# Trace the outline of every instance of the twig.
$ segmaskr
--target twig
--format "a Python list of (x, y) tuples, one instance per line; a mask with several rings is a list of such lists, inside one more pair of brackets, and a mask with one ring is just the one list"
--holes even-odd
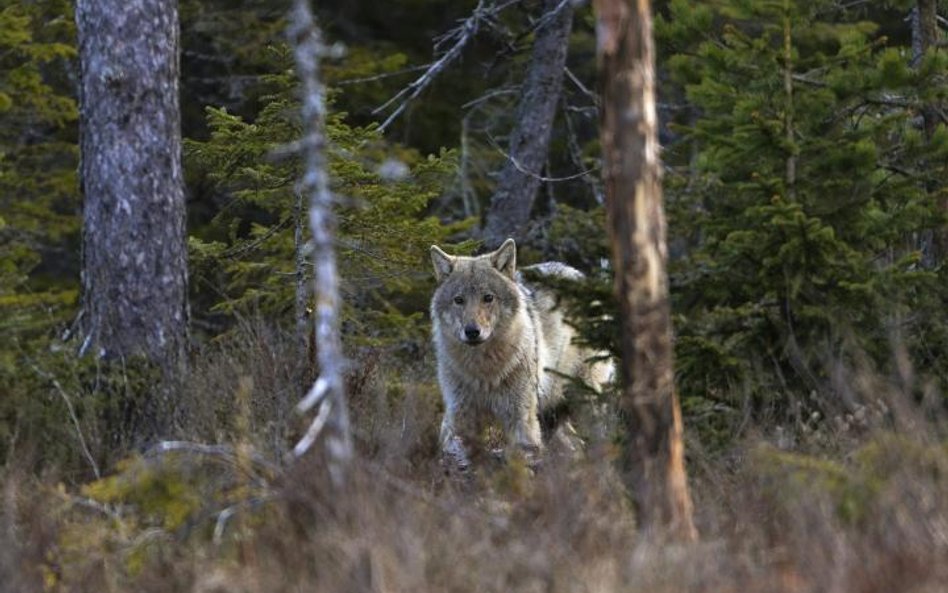
[(477, 98), (467, 102), (461, 106), (462, 110), (467, 110), (471, 108), (479, 108), (484, 103), (498, 96), (511, 95), (515, 95), (519, 93), (519, 85), (518, 87), (497, 89), (492, 90)]
[(306, 412), (319, 403), (329, 391), (329, 383), (322, 376), (316, 381), (307, 395), (298, 404), (296, 408), (299, 413)]
[(583, 84), (568, 67), (564, 67), (564, 72), (572, 83), (579, 89), (581, 93), (588, 97), (598, 109), (600, 103), (598, 95)]
[[(548, 12), (543, 14), (539, 18), (532, 22), (531, 26), (516, 36), (508, 45), (512, 46), (537, 32), (537, 30), (544, 26), (550, 21), (554, 19), (564, 8), (571, 4), (577, 7), (583, 3), (581, 1), (571, 0), (561, 0), (553, 9)], [(492, 27), (496, 30), (498, 28)]]
[(216, 521), (212, 540), (214, 544), (219, 546), (222, 540), (225, 527), (227, 522), (232, 515), (236, 513), (238, 505), (232, 505), (224, 509), (219, 513)]
[[(145, 457), (155, 457), (170, 452), (184, 452), (203, 456), (218, 457), (232, 463), (237, 463), (238, 456), (244, 454), (235, 451), (233, 447), (228, 445), (215, 445), (186, 441), (161, 441), (146, 451)], [(278, 466), (267, 458), (255, 452), (247, 453), (247, 458), (255, 464), (272, 472), (280, 471)]]
[(97, 480), (101, 478), (100, 470), (90, 451), (84, 438), (80, 424), (73, 405), (68, 394), (56, 378), (42, 370), (34, 363), (30, 361), (30, 365), (37, 374), (51, 382), (62, 398), (67, 408), (71, 421), (74, 426), (80, 446), (84, 455), (91, 466)]
[(239, 257), (255, 249), (287, 226), (289, 222), (293, 220), (293, 216), (288, 216), (268, 229), (260, 236), (243, 244), (233, 246), (221, 253), (221, 257), (229, 259)]
[(824, 88), (828, 86), (824, 81), (814, 79), (802, 74), (791, 74), (792, 80), (820, 88)]
[(528, 170), (514, 157), (502, 149), (491, 135), (487, 133), (488, 140), (493, 147), (499, 152), (520, 172), (542, 182), (561, 182), (575, 179), (586, 176), (600, 168), (598, 166), (575, 174), (563, 177), (548, 177), (542, 176)]
[(212, 538), (213, 543), (218, 546), (221, 544), (228, 520), (239, 511), (243, 507), (255, 507), (275, 498), (271, 494), (266, 496), (256, 497), (240, 501), (223, 509), (218, 513)]
[(380, 114), (394, 104), (399, 103), (395, 109), (379, 126), (379, 131), (385, 131), (403, 111), (407, 108), (408, 104), (419, 96), (449, 64), (459, 57), (462, 51), (477, 33), (481, 24), (487, 22), (508, 7), (520, 2), (522, 0), (508, 0), (499, 4), (485, 7), (484, 0), (479, 0), (478, 4), (471, 15), (461, 23), (461, 25), (441, 36), (434, 46), (436, 50), (443, 44), (453, 39), (455, 43), (441, 57), (431, 64), (423, 74), (384, 103), (372, 111), (373, 115)]
[(332, 410), (332, 402), (328, 400), (324, 400), (320, 406), (317, 414), (303, 438), (297, 444), (294, 448), (293, 452), (296, 457), (300, 457), (310, 448), (324, 428)]
[[(567, 144), (570, 156), (577, 168), (583, 167), (582, 156), (582, 152), (570, 112), (564, 98), (564, 108), (563, 113), (567, 131)], [(604, 204), (604, 199), (603, 193), (597, 182), (597, 176), (588, 176), (586, 179), (588, 185), (594, 198), (598, 204)]]
[(111, 519), (117, 524), (121, 525), (123, 517), (119, 511), (106, 504), (90, 498), (72, 495), (63, 493), (64, 497), (72, 504), (94, 510), (101, 513)]
[(374, 75), (362, 77), (341, 80), (334, 83), (337, 86), (344, 86), (376, 81), (422, 70), (431, 66), (431, 63), (407, 67), (393, 72), (385, 72)]
[(469, 181), (469, 163), (470, 159), (469, 136), (469, 122), (468, 115), (462, 118), (461, 138), (459, 166), (458, 173), (459, 175), (461, 199), (465, 217), (468, 218), (474, 215), (475, 211), (476, 197)]

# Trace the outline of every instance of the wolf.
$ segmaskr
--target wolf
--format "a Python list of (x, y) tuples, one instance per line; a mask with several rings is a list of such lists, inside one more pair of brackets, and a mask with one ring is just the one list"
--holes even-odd
[[(588, 362), (596, 354), (573, 344), (575, 330), (565, 323), (554, 294), (543, 288), (529, 285), (517, 269), (515, 240), (507, 239), (496, 251), (476, 257), (452, 256), (433, 244), (430, 250), (437, 286), (431, 301), (432, 334), (437, 361), (437, 372), (445, 409), (439, 435), (443, 455), (465, 468), (470, 465), (466, 444), (483, 418), (492, 416), (503, 430), (508, 446), (534, 461), (545, 446), (540, 417), (564, 407), (571, 390), (567, 388), (571, 376), (597, 389), (610, 380), (612, 371), (610, 362)], [(525, 268), (541, 275), (572, 279), (582, 278), (582, 272), (560, 262), (547, 262)]]

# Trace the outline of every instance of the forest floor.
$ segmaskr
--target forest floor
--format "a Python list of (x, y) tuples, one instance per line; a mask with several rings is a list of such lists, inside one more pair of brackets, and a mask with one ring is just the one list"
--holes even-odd
[(0, 586), (1, 591), (139, 591), (249, 592), (253, 591), (558, 592), (641, 591), (933, 593), (946, 590), (948, 571), (948, 453), (945, 418), (920, 414), (893, 389), (874, 392), (885, 401), (885, 414), (860, 411), (801, 430), (775, 424), (747, 424), (725, 446), (705, 447), (686, 419), (689, 470), (700, 540), (689, 545), (642, 537), (616, 467), (617, 447), (606, 445), (590, 448), (582, 460), (550, 459), (535, 475), (518, 463), (485, 462), (465, 480), (446, 477), (437, 459), (440, 404), (430, 356), (416, 356), (417, 363), (392, 365), (390, 358), (362, 357), (348, 385), (358, 451), (344, 495), (331, 485), (317, 453), (293, 462), (282, 454), (292, 443), (273, 409), (295, 392), (287, 340), (257, 329), (235, 346), (218, 348), (193, 369), (188, 395), (202, 397), (181, 426), (180, 440), (112, 464), (101, 478), (58, 470), (37, 474), (26, 453), (2, 470)]

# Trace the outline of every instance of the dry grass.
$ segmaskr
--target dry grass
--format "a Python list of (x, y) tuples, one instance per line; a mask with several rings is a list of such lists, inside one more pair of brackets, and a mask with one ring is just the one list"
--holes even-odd
[[(276, 452), (285, 429), (273, 420), (283, 414), (298, 371), (288, 360), (291, 344), (277, 332), (251, 327), (240, 341), (208, 355), (194, 371), (192, 397), (199, 398), (181, 436), (228, 445), (210, 452), (182, 451), (146, 456), (123, 466), (112, 480), (93, 487), (59, 486), (55, 479), (8, 467), (2, 475), (0, 587), (3, 591), (280, 592), (284, 591), (473, 592), (844, 592), (933, 592), (945, 590), (948, 574), (948, 453), (942, 438), (944, 422), (903, 403), (882, 422), (866, 422), (856, 431), (826, 422), (822, 433), (801, 432), (795, 443), (808, 454), (778, 449), (762, 437), (747, 437), (722, 454), (690, 453), (689, 463), (701, 542), (691, 545), (645, 541), (636, 534), (634, 517), (608, 452), (580, 462), (562, 460), (546, 465), (535, 477), (519, 465), (485, 465), (468, 481), (445, 479), (435, 459), (439, 403), (426, 359), (411, 364), (363, 355), (351, 381), (353, 415), (360, 451), (348, 493), (341, 497), (330, 488), (316, 456), (288, 465)], [(773, 427), (761, 426), (757, 434), (774, 434)]]

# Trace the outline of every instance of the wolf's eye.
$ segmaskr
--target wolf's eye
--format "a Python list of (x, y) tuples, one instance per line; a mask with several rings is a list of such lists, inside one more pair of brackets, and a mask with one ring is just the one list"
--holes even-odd
[(453, 298), (454, 302), (454, 303), (459, 305), (464, 304), (464, 298), (461, 296), (457, 296)]
[(494, 298), (494, 295), (490, 294), (485, 294), (483, 297), (483, 302), (485, 303), (489, 303), (493, 302)]

